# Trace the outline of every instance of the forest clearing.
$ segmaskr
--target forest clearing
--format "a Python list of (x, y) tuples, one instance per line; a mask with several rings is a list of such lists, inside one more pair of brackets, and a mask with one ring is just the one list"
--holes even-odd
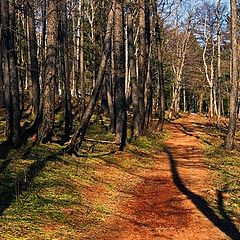
[(236, 0), (0, 0), (0, 240), (30, 239), (43, 240), (93, 239), (106, 240), (156, 240), (160, 239), (187, 240), (240, 240), (240, 112), (239, 67), (240, 3)]

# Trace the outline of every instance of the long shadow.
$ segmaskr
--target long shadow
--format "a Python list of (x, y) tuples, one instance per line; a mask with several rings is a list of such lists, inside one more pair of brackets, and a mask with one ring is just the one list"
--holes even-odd
[[(189, 136), (196, 137), (194, 138), (199, 139), (201, 138), (197, 135), (191, 134), (195, 131), (191, 130), (191, 131), (186, 128), (186, 127), (181, 124), (177, 124), (180, 126), (177, 126), (177, 129), (181, 131), (183, 133)], [(201, 139), (201, 141), (202, 141), (209, 145), (213, 145), (212, 144), (211, 142), (204, 139)]]
[(230, 217), (227, 214), (224, 208), (222, 193), (219, 191), (217, 195), (218, 199), (218, 205), (219, 211), (222, 217), (222, 218), (219, 217), (209, 205), (206, 200), (205, 200), (200, 196), (194, 193), (189, 189), (185, 186), (178, 172), (177, 167), (177, 163), (173, 156), (172, 152), (169, 148), (165, 147), (164, 150), (167, 153), (170, 163), (172, 175), (173, 180), (178, 189), (191, 200), (194, 204), (212, 223), (233, 240), (239, 240), (240, 238), (240, 233), (236, 226), (232, 221)]
[(0, 195), (0, 216), (2, 216), (4, 212), (12, 203), (16, 201), (17, 197), (21, 195), (25, 190), (26, 192), (28, 188), (33, 181), (39, 174), (43, 169), (48, 161), (57, 161), (59, 157), (58, 153), (55, 153), (51, 154), (45, 158), (36, 160), (33, 164), (30, 165), (24, 174), (24, 175), (15, 176), (11, 176), (6, 173), (1, 182)]

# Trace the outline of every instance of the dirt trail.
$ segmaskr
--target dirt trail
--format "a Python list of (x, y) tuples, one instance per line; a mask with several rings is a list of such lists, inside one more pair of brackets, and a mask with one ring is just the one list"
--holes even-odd
[[(202, 147), (199, 141), (195, 136), (194, 131), (190, 134), (186, 130), (183, 125), (176, 123), (166, 125), (167, 130), (171, 132), (171, 136), (166, 142), (164, 153), (160, 152), (153, 169), (141, 171), (141, 176), (144, 180), (142, 184), (138, 186), (133, 197), (129, 200), (121, 203), (116, 214), (112, 216), (105, 226), (97, 230), (97, 234), (89, 239), (114, 240), (156, 240), (161, 239), (188, 240), (217, 240), (228, 239), (229, 235), (233, 239), (239, 239), (239, 233), (225, 214), (222, 204), (222, 196), (211, 186), (209, 170), (204, 165), (203, 158)], [(223, 217), (219, 218), (209, 206), (206, 200), (206, 196), (209, 190), (215, 193), (219, 201), (219, 207)], [(197, 119), (192, 119), (188, 120), (188, 124), (192, 124)]]

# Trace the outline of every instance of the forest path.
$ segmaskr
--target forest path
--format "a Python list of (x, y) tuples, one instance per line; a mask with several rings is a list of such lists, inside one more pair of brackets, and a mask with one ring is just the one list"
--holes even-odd
[[(113, 240), (156, 240), (161, 239), (188, 240), (210, 240), (235, 239), (239, 239), (239, 233), (224, 211), (222, 194), (216, 191), (211, 184), (210, 173), (204, 163), (203, 148), (196, 136), (202, 133), (199, 131), (198, 116), (193, 116), (182, 118), (179, 122), (166, 124), (165, 129), (172, 134), (169, 139), (165, 142), (164, 153), (161, 151), (154, 161), (154, 166), (150, 169), (144, 169), (138, 174), (143, 180), (129, 200), (122, 199), (118, 205), (116, 213), (102, 226), (96, 230), (90, 239)], [(220, 217), (216, 215), (206, 201), (206, 196), (210, 191), (218, 198)], [(191, 130), (186, 130), (188, 126), (192, 126)], [(198, 125), (197, 129), (193, 128)]]

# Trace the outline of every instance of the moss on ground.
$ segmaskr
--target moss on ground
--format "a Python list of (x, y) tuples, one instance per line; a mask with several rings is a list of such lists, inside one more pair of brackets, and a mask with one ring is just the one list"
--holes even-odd
[[(116, 211), (119, 201), (124, 198), (130, 198), (133, 193), (136, 186), (143, 180), (138, 174), (144, 168), (151, 168), (154, 163), (151, 159), (161, 151), (164, 139), (164, 135), (157, 135), (149, 134), (145, 137), (142, 137), (127, 146), (126, 151), (104, 156), (99, 156), (84, 158), (77, 158), (66, 155), (62, 156), (58, 154), (62, 147), (55, 143), (37, 146), (28, 145), (18, 150), (12, 150), (5, 147), (0, 148), (1, 155), (0, 156), (0, 210), (1, 214), (0, 219), (0, 239), (6, 239), (10, 240), (17, 239), (79, 239), (91, 236), (91, 232), (102, 224)], [(115, 137), (106, 130), (101, 121), (95, 118), (87, 133), (87, 137), (104, 140), (112, 141)], [(116, 150), (116, 145), (94, 143), (94, 153), (109, 151), (111, 148)], [(88, 152), (92, 144), (85, 141), (81, 150), (83, 153)]]

